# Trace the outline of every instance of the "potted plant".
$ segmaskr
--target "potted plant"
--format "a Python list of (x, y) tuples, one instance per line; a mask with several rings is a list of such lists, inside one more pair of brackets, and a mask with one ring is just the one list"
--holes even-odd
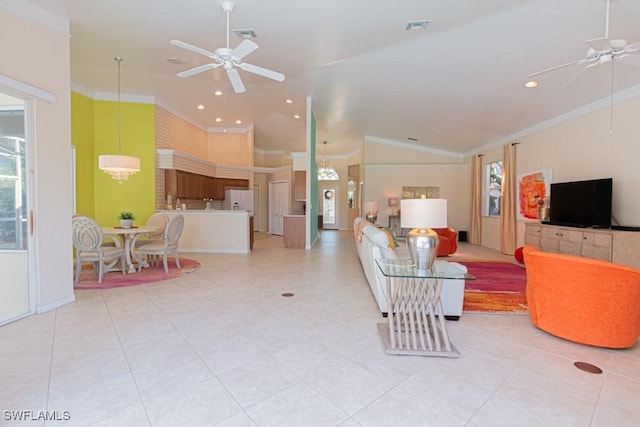
[(120, 226), (123, 228), (131, 228), (133, 224), (133, 221), (135, 218), (133, 213), (129, 211), (122, 211), (119, 215), (118, 217), (120, 221)]

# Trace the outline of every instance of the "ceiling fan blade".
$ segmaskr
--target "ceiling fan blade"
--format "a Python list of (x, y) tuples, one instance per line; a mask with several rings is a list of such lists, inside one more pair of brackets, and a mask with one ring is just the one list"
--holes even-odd
[(246, 90), (238, 71), (234, 68), (231, 67), (226, 69), (227, 73), (229, 77), (230, 81), (235, 93), (244, 93)]
[(196, 74), (213, 69), (219, 66), (221, 64), (218, 64), (210, 63), (187, 70), (181, 72), (176, 75), (179, 77), (183, 77), (181, 78), (189, 77)]
[(576, 78), (582, 74), (585, 70), (594, 66), (598, 64), (598, 62), (594, 62), (582, 68), (567, 81), (562, 87), (563, 89), (570, 85)]
[(612, 47), (610, 41), (606, 38), (599, 38), (595, 39), (587, 40), (587, 44), (596, 51), (600, 52), (601, 51), (607, 51), (612, 49)]
[(630, 44), (625, 47), (625, 52), (628, 53), (638, 53), (640, 50), (640, 42), (637, 42)]
[(236, 57), (234, 58), (240, 59), (256, 50), (259, 46), (254, 42), (245, 38), (231, 53), (231, 56)]
[(575, 61), (557, 66), (553, 67), (540, 71), (530, 74), (527, 77), (529, 78), (537, 76), (542, 74), (560, 69), (574, 65), (579, 64), (586, 62), (586, 60), (582, 59)]
[(214, 53), (209, 51), (190, 44), (177, 40), (171, 40), (170, 43), (171, 45), (186, 49), (209, 57), (213, 59), (214, 57), (215, 59), (215, 55)]
[(256, 74), (281, 82), (285, 80), (285, 75), (281, 73), (271, 70), (254, 65), (246, 63), (242, 63), (239, 65), (242, 70), (250, 72)]

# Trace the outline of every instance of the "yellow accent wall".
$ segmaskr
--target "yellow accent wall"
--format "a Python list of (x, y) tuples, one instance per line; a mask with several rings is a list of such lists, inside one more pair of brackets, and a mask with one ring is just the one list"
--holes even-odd
[(72, 143), (76, 148), (76, 213), (93, 217), (95, 212), (94, 187), (94, 151), (94, 101), (88, 97), (72, 92), (71, 95), (71, 131)]
[[(73, 93), (72, 114), (72, 142), (76, 147), (77, 164), (77, 212), (92, 216), (102, 226), (118, 225), (118, 213), (124, 210), (133, 212), (136, 217), (134, 224), (143, 225), (155, 209), (155, 130), (154, 105), (147, 104), (120, 102), (120, 145), (118, 141), (118, 103), (111, 101), (98, 101)], [(108, 175), (98, 169), (98, 156), (102, 154), (120, 154), (138, 157), (141, 161), (141, 171), (122, 183), (118, 183)]]

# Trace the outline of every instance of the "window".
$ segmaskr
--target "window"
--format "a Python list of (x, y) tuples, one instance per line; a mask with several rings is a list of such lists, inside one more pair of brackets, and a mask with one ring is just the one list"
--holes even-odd
[(483, 216), (500, 216), (500, 207), (502, 192), (502, 160), (485, 164), (484, 173), (484, 177), (483, 212)]

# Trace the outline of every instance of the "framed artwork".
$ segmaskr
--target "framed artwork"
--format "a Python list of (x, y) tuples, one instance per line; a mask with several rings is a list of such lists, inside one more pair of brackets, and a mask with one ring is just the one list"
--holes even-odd
[(409, 199), (422, 198), (424, 195), (424, 198), (439, 198), (439, 187), (409, 186), (402, 186), (402, 199)]
[(552, 170), (548, 169), (529, 173), (519, 174), (517, 178), (518, 198), (518, 219), (523, 220), (539, 220), (539, 216), (538, 205), (548, 203), (550, 194), (550, 185), (552, 181)]

